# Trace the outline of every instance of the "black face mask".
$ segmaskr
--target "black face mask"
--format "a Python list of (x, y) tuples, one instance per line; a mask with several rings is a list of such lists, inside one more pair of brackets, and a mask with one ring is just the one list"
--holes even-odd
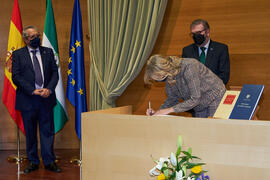
[(33, 38), (35, 39), (30, 40), (30, 46), (35, 49), (40, 46), (40, 38), (38, 37)]
[(203, 43), (205, 40), (206, 39), (204, 35), (200, 34), (193, 34), (193, 39), (195, 43), (196, 44), (200, 46), (202, 43), (203, 45)]

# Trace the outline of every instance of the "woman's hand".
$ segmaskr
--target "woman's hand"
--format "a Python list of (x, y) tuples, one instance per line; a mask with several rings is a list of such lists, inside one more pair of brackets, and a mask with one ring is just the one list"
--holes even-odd
[(151, 116), (156, 113), (155, 112), (152, 108), (146, 110), (146, 114), (147, 116)]
[(158, 110), (158, 111), (153, 114), (154, 116), (159, 115), (166, 115), (171, 113), (175, 111), (174, 110), (171, 106), (171, 108), (163, 109)]

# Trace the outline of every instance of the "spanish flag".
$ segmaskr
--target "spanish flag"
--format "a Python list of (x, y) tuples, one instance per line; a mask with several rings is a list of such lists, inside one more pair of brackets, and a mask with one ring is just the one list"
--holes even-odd
[(12, 55), (13, 51), (22, 47), (25, 46), (22, 36), (22, 24), (19, 6), (18, 4), (18, 0), (14, 0), (14, 3), (12, 15), (10, 26), (7, 54), (5, 72), (4, 80), (3, 97), (2, 95), (3, 102), (7, 108), (11, 116), (15, 121), (16, 123), (23, 133), (25, 133), (22, 119), (21, 115), (19, 111), (15, 110), (15, 108), (16, 86), (13, 84), (12, 79), (11, 69), (12, 65)]

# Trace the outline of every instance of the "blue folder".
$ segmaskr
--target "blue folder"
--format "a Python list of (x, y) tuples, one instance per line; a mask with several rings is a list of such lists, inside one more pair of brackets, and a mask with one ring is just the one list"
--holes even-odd
[(229, 119), (239, 119), (250, 120), (252, 117), (257, 106), (261, 96), (264, 89), (264, 85), (259, 85), (245, 84), (242, 88), (242, 89), (234, 107), (230, 116)]

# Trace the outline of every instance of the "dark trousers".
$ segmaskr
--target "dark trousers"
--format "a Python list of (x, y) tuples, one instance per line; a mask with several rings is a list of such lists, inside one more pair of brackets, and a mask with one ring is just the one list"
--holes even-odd
[(40, 164), (38, 153), (37, 127), (38, 123), (39, 125), (40, 144), (41, 146), (41, 154), (44, 166), (45, 165), (47, 165), (55, 161), (55, 156), (53, 151), (54, 137), (54, 127), (53, 112), (53, 108), (39, 106), (37, 109), (29, 111), (21, 111), (21, 113), (25, 130), (26, 142), (26, 148), (27, 154), (29, 161), (35, 164)]

